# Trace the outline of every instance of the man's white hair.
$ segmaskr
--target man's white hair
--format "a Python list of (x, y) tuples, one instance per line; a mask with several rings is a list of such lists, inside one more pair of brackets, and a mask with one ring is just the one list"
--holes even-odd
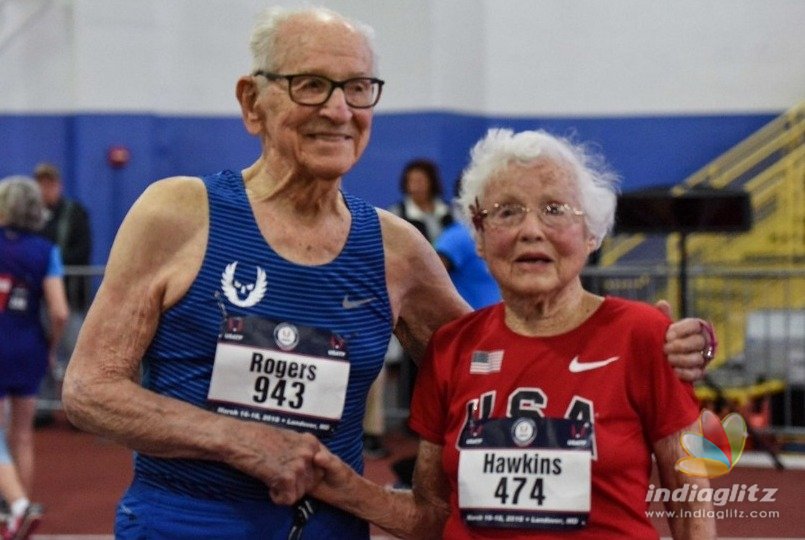
[(250, 48), (252, 55), (252, 71), (264, 70), (275, 71), (280, 63), (283, 49), (278, 37), (283, 23), (298, 17), (307, 17), (324, 21), (336, 20), (356, 30), (364, 39), (371, 53), (373, 70), (376, 72), (378, 68), (374, 44), (374, 30), (368, 25), (359, 21), (351, 19), (325, 7), (287, 8), (276, 5), (261, 12), (257, 17), (250, 40)]

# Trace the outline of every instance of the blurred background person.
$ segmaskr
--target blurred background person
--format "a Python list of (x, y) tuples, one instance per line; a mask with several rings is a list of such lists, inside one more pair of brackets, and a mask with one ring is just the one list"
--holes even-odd
[[(84, 206), (77, 201), (64, 196), (63, 185), (59, 169), (52, 164), (42, 163), (35, 168), (34, 176), (42, 192), (42, 198), (46, 208), (44, 225), (40, 233), (60, 248), (64, 264), (68, 266), (85, 266), (90, 264), (92, 242), (89, 215)], [(90, 280), (85, 276), (66, 276), (64, 280), (69, 305), (75, 314), (85, 313), (91, 301), (91, 291)]]
[(461, 190), (461, 176), (455, 182), (454, 221), (444, 229), (435, 241), (435, 248), (447, 270), (450, 277), (458, 292), (475, 310), (499, 302), (501, 298), (500, 290), (497, 283), (489, 271), (486, 262), (478, 255), (475, 242), (468, 226), (461, 217), (461, 212), (457, 205), (457, 198)]
[[(86, 266), (90, 264), (92, 242), (89, 215), (84, 206), (64, 195), (64, 188), (59, 168), (50, 163), (40, 163), (35, 167), (34, 176), (41, 190), (45, 209), (45, 224), (39, 233), (59, 247), (64, 264), (68, 266)], [(40, 426), (53, 422), (53, 411), (52, 406), (59, 398), (59, 386), (66, 363), (70, 357), (87, 310), (91, 301), (91, 278), (87, 275), (65, 275), (64, 280), (70, 312), (70, 317), (61, 343), (57, 352), (57, 363), (54, 369), (45, 376), (40, 393), (41, 400), (39, 409), (36, 415), (36, 424)]]
[[(368, 459), (381, 459), (389, 456), (390, 452), (383, 440), (386, 430), (386, 416), (385, 400), (387, 371), (384, 364), (377, 377), (371, 386), (367, 394), (366, 407), (363, 423), (363, 441), (364, 447), (363, 454)], [(401, 347), (395, 337), (391, 339), (385, 361), (398, 362), (402, 354)]]
[(443, 191), (438, 166), (432, 161), (425, 159), (415, 159), (405, 164), (400, 180), (400, 190), (403, 196), (402, 200), (387, 209), (412, 224), (433, 244), (444, 228), (451, 224), (454, 220), (450, 207), (443, 199)]
[(2, 498), (2, 509), (0, 509), (0, 536), (5, 540), (23, 540), (29, 537), (41, 520), (42, 512), (42, 505), (31, 503), (23, 488), (5, 441), (5, 433), (0, 436), (3, 440), (0, 444), (0, 498)]
[[(37, 393), (47, 370), (55, 365), (57, 348), (62, 336), (69, 313), (63, 280), (63, 265), (58, 247), (36, 233), (44, 223), (44, 209), (42, 196), (36, 182), (29, 178), (17, 176), (0, 180), (0, 335), (4, 337), (0, 341), (0, 463), (6, 463), (0, 470), (5, 473), (0, 483), (5, 487), (4, 496), (12, 509), (9, 530), (24, 526), (27, 516), (35, 515), (35, 508), (29, 509), (28, 497), (33, 487), (34, 465), (33, 430)], [(45, 304), (48, 324), (47, 332), (43, 325), (39, 309)], [(14, 472), (19, 477), (18, 487), (14, 487)], [(7, 467), (12, 461), (16, 469)]]

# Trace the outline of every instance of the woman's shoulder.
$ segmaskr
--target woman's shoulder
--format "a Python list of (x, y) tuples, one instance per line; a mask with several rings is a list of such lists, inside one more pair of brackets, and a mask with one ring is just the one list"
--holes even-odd
[(502, 304), (498, 303), (478, 309), (461, 316), (456, 319), (445, 324), (436, 331), (434, 335), (434, 339), (439, 340), (452, 340), (465, 335), (476, 335), (480, 330), (488, 325), (497, 316)]
[(602, 308), (602, 315), (612, 320), (614, 317), (646, 323), (661, 324), (667, 324), (671, 321), (655, 306), (647, 303), (614, 296), (606, 296)]

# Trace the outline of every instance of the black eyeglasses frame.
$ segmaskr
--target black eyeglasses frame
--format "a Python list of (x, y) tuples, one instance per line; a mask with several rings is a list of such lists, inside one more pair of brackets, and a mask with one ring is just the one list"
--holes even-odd
[[(344, 94), (345, 100), (348, 106), (358, 109), (366, 109), (373, 108), (379, 101), (385, 81), (374, 77), (355, 77), (339, 81), (334, 80), (322, 75), (307, 73), (285, 74), (275, 73), (263, 70), (257, 70), (252, 73), (253, 76), (262, 76), (271, 81), (284, 80), (288, 81), (288, 94), (290, 99), (295, 103), (305, 106), (320, 106), (327, 102), (336, 88), (340, 88)], [(293, 79), (298, 77), (315, 77), (326, 81), (330, 84), (330, 89), (323, 100), (318, 103), (306, 103), (298, 101), (294, 98), (292, 91)], [(365, 80), (378, 87), (373, 103), (366, 105), (355, 105), (349, 102), (345, 87), (349, 83), (358, 80)]]

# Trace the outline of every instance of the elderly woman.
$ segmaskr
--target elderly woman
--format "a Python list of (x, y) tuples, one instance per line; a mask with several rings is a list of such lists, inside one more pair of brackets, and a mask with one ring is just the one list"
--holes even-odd
[[(5, 532), (6, 538), (25, 538), (39, 519), (42, 510), (28, 501), (33, 482), (34, 455), (33, 446), (33, 425), (38, 389), (48, 367), (48, 361), (55, 362), (55, 353), (68, 316), (68, 307), (62, 278), (63, 268), (58, 248), (35, 233), (44, 223), (44, 208), (39, 187), (33, 179), (17, 176), (0, 180), (0, 337), (0, 455), (0, 496), (8, 502), (11, 510)], [(50, 324), (47, 333), (40, 321), (40, 305), (44, 299)], [(8, 418), (10, 429), (5, 429)]]
[[(487, 538), (657, 538), (647, 514), (646, 492), (655, 455), (663, 487), (673, 489), (685, 483), (707, 486), (707, 480), (684, 477), (673, 465), (684, 454), (679, 435), (694, 427), (700, 409), (690, 386), (678, 380), (661, 352), (669, 319), (652, 306), (616, 298), (597, 296), (583, 289), (579, 275), (590, 253), (597, 249), (613, 224), (616, 201), (616, 177), (581, 147), (541, 131), (492, 130), (473, 148), (471, 164), (465, 172), (461, 203), (474, 225), (478, 253), (485, 259), (502, 292), (503, 302), (450, 322), (434, 334), (420, 372), (411, 409), (410, 425), (421, 437), (412, 493), (387, 492), (356, 476), (323, 451), (316, 461), (328, 471), (316, 494), (402, 537)], [(670, 509), (692, 511), (669, 521), (674, 538), (707, 538), (715, 535), (713, 520), (693, 518), (694, 510), (708, 508), (708, 503), (680, 502)]]

